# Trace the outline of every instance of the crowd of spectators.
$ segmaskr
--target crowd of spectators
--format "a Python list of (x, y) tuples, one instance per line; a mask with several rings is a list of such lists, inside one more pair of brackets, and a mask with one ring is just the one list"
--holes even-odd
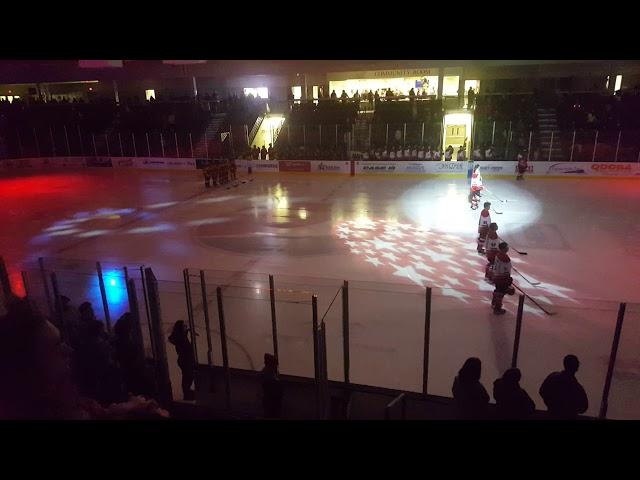
[[(532, 420), (535, 409), (535, 404), (529, 395), (520, 385), (522, 374), (518, 368), (510, 368), (493, 383), (493, 397), (496, 403), (495, 416), (490, 416), (489, 409), (490, 396), (481, 382), (481, 360), (472, 356), (466, 360), (454, 380), (452, 391), (459, 419), (470, 420), (496, 419), (503, 420)], [(588, 409), (588, 399), (584, 389), (576, 377), (580, 364), (577, 356), (569, 354), (564, 357), (562, 371), (550, 373), (540, 386), (539, 393), (547, 407), (548, 418), (559, 420), (575, 420)]]
[(4, 317), (0, 317), (0, 419), (105, 419), (128, 418), (165, 418), (169, 415), (152, 397), (154, 388), (152, 378), (146, 368), (144, 357), (134, 339), (133, 324), (130, 314), (125, 314), (116, 322), (112, 334), (105, 333), (104, 324), (97, 319), (90, 304), (86, 301), (76, 309), (68, 298), (62, 297), (62, 313), (56, 324), (47, 319), (29, 299), (9, 298)]
[[(154, 389), (152, 377), (146, 366), (142, 350), (137, 343), (133, 318), (127, 312), (115, 323), (112, 334), (105, 332), (104, 323), (97, 319), (90, 303), (84, 302), (76, 309), (69, 298), (63, 296), (56, 322), (48, 320), (29, 299), (10, 298), (6, 306), (7, 313), (0, 317), (0, 419), (160, 419), (170, 416), (152, 397)], [(457, 418), (467, 420), (534, 420), (535, 404), (520, 384), (522, 373), (518, 368), (510, 368), (493, 383), (492, 395), (495, 401), (495, 409), (488, 408), (491, 397), (481, 382), (482, 363), (480, 359), (473, 357), (466, 360), (453, 381), (452, 392)], [(545, 405), (550, 419), (575, 420), (588, 409), (588, 399), (584, 389), (576, 377), (580, 364), (576, 355), (565, 355), (563, 369), (549, 374), (537, 390)], [(264, 367), (260, 373), (262, 409), (264, 418), (278, 418), (282, 417), (283, 384), (278, 371), (277, 359), (272, 354), (265, 354)], [(188, 329), (183, 321), (176, 321), (168, 340), (175, 346), (182, 375), (183, 400), (194, 400), (195, 361)]]
[(586, 129), (607, 131), (612, 130), (640, 129), (640, 119), (637, 113), (640, 109), (640, 86), (633, 89), (617, 92), (613, 95), (604, 95), (595, 93), (575, 94), (565, 94), (558, 100), (556, 110), (559, 127), (564, 130), (577, 130)]

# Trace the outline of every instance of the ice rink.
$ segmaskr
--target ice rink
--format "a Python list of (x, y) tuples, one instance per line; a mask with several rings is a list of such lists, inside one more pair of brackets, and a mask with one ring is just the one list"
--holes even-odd
[[(263, 353), (272, 351), (268, 274), (276, 276), (280, 372), (313, 377), (310, 294), (317, 293), (320, 313), (327, 325), (329, 379), (343, 380), (341, 281), (349, 280), (351, 382), (417, 391), (422, 389), (425, 287), (433, 288), (429, 362), (429, 393), (450, 396), (454, 376), (466, 358), (475, 355), (483, 361), (482, 382), (490, 393), (493, 381), (511, 364), (517, 296), (506, 297), (507, 315), (493, 316), (490, 303), (492, 287), (484, 282), (484, 259), (475, 252), (478, 213), (469, 209), (466, 178), (274, 174), (244, 175), (238, 187), (205, 190), (200, 172), (184, 173), (91, 170), (0, 177), (0, 254), (6, 258), (15, 288), (21, 289), (20, 270), (32, 269), (36, 258), (68, 259), (69, 272), (99, 260), (106, 265), (151, 266), (160, 283), (163, 319), (168, 333), (174, 320), (187, 318), (181, 270), (191, 269), (200, 363), (206, 363), (207, 345), (198, 270), (206, 270), (214, 363), (221, 364), (215, 285), (223, 285), (231, 367), (261, 369)], [(637, 179), (529, 178), (525, 180), (485, 178), (484, 200), (491, 200), (499, 235), (526, 256), (511, 250), (515, 283), (554, 315), (548, 315), (528, 300), (525, 305), (518, 364), (523, 373), (522, 384), (540, 408), (545, 408), (537, 391), (546, 374), (562, 368), (563, 355), (574, 352), (582, 362), (577, 375), (589, 395), (589, 414), (598, 415), (619, 303), (628, 301), (610, 397), (608, 417), (640, 419), (640, 183)], [(99, 317), (99, 294), (91, 275), (68, 273), (60, 288), (76, 305), (90, 298)], [(126, 309), (119, 273), (105, 272), (112, 318)], [(173, 369), (175, 360), (172, 349), (167, 347)]]

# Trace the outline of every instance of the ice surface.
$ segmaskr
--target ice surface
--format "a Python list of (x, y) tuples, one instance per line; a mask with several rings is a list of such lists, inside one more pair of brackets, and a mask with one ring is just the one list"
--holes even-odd
[[(507, 298), (507, 314), (496, 318), (490, 310), (491, 287), (483, 281), (484, 259), (474, 251), (478, 212), (468, 209), (466, 180), (429, 177), (345, 177), (261, 174), (243, 178), (237, 187), (206, 190), (198, 173), (83, 171), (0, 178), (0, 253), (8, 262), (13, 284), (20, 288), (20, 270), (27, 268), (32, 289), (43, 289), (32, 263), (39, 257), (83, 260), (62, 275), (62, 287), (76, 304), (91, 299), (99, 316), (100, 296), (91, 270), (96, 259), (110, 266), (108, 292), (112, 320), (128, 308), (119, 266), (151, 266), (160, 283), (163, 319), (168, 333), (174, 320), (187, 317), (181, 269), (190, 267), (200, 362), (206, 362), (207, 343), (198, 270), (206, 270), (213, 363), (221, 364), (215, 286), (223, 285), (231, 367), (260, 369), (263, 353), (272, 351), (268, 274), (275, 275), (281, 372), (313, 377), (313, 353), (311, 327), (311, 294), (318, 294), (319, 317), (326, 321), (329, 378), (343, 380), (341, 281), (350, 281), (351, 382), (422, 391), (425, 287), (433, 287), (428, 393), (450, 396), (453, 377), (467, 356), (478, 356), (483, 362), (483, 383), (490, 392), (493, 380), (511, 365), (517, 296)], [(544, 406), (536, 391), (547, 373), (561, 369), (563, 355), (574, 352), (582, 361), (578, 377), (589, 393), (590, 415), (598, 413), (619, 301), (629, 302), (609, 404), (609, 417), (640, 419), (640, 354), (637, 345), (640, 328), (638, 279), (640, 271), (640, 182), (632, 179), (487, 179), (485, 196), (501, 214), (491, 213), (502, 237), (527, 256), (510, 251), (514, 266), (527, 280), (514, 273), (514, 282), (555, 315), (547, 316), (531, 302), (526, 301), (518, 364), (524, 373), (522, 382), (540, 409)], [(176, 357), (168, 345), (172, 366)]]

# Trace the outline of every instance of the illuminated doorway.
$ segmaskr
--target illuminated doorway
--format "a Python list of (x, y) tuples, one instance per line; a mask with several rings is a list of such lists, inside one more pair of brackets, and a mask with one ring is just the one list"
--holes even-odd
[(452, 157), (452, 161), (457, 161), (457, 154), (462, 146), (465, 145), (465, 158), (469, 158), (471, 147), (470, 135), (472, 131), (473, 118), (472, 113), (462, 112), (444, 114), (444, 131), (442, 147), (443, 152), (450, 144), (454, 150)]

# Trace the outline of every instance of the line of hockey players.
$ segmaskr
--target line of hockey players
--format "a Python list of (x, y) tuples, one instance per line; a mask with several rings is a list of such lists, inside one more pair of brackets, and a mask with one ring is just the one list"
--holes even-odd
[(491, 202), (485, 202), (479, 218), (478, 230), (477, 249), (478, 253), (486, 255), (487, 263), (485, 267), (485, 280), (495, 286), (491, 303), (494, 313), (500, 315), (506, 313), (502, 306), (505, 294), (512, 295), (516, 292), (512, 285), (513, 281), (511, 274), (512, 267), (510, 259), (508, 255), (509, 249), (509, 245), (500, 239), (497, 233), (498, 229), (497, 223), (491, 221), (490, 210), (491, 206)]
[(231, 181), (235, 181), (237, 177), (237, 168), (234, 160), (223, 159), (217, 160), (212, 160), (210, 159), (202, 169), (206, 188), (210, 188), (212, 186), (227, 184)]
[[(502, 307), (505, 294), (511, 295), (515, 294), (511, 272), (512, 268), (510, 259), (508, 255), (509, 249), (508, 243), (501, 240), (497, 234), (498, 224), (490, 220), (491, 202), (485, 202), (479, 218), (478, 229), (477, 249), (478, 253), (486, 255), (487, 263), (485, 269), (485, 280), (495, 285), (491, 303), (494, 313), (500, 315), (506, 313)], [(473, 171), (469, 199), (472, 209), (476, 209), (483, 189), (482, 180), (478, 165), (475, 165)], [(519, 154), (516, 180), (523, 180), (527, 167), (527, 161), (525, 156)]]

